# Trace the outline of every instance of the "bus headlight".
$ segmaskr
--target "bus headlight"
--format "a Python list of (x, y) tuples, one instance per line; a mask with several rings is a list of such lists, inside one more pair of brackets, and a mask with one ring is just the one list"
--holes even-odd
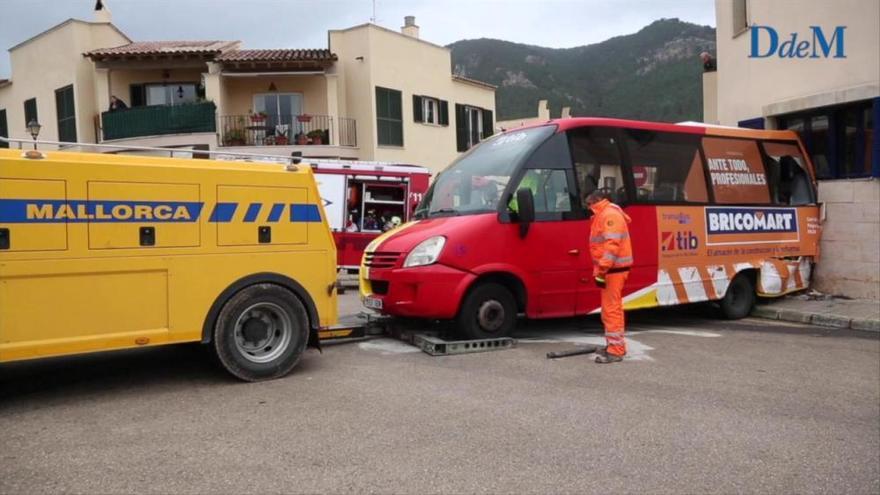
[(433, 264), (436, 262), (446, 242), (446, 238), (442, 236), (436, 236), (425, 240), (417, 245), (407, 256), (404, 262), (404, 267), (413, 267)]

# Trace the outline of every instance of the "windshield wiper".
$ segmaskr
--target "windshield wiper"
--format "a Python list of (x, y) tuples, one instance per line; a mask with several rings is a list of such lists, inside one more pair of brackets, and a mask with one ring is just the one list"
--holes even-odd
[(459, 213), (458, 211), (452, 208), (441, 208), (441, 209), (429, 211), (427, 216), (431, 216), (435, 214), (447, 214), (458, 215)]

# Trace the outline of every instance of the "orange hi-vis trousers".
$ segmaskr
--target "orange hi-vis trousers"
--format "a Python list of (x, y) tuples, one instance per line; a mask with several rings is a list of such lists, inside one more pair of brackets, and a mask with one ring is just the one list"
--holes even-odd
[(628, 276), (628, 272), (618, 272), (616, 273), (606, 273), (605, 278), (606, 287), (601, 290), (601, 319), (604, 327), (608, 354), (622, 356), (626, 355), (626, 346), (624, 334), (625, 326), (622, 293), (625, 282)]

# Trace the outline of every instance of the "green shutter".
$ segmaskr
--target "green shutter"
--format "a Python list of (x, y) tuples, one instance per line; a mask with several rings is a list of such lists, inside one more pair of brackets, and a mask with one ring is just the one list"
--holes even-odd
[(493, 135), (494, 131), (493, 118), (493, 111), (484, 109), (482, 111), (482, 139), (486, 139)]
[(37, 106), (36, 98), (32, 98), (24, 101), (25, 122), (26, 126), (31, 120), (35, 120), (39, 121), (38, 117)]
[(468, 150), (468, 140), (467, 119), (465, 105), (455, 104), (456, 129), (457, 147), (457, 151), (461, 152)]
[(439, 117), (439, 121), (440, 125), (447, 126), (449, 125), (448, 102), (444, 100), (440, 100)]
[(64, 142), (76, 142), (77, 138), (73, 85), (68, 86), (55, 91), (56, 103), (56, 110), (58, 129), (58, 140)]
[(423, 107), (423, 100), (421, 96), (417, 95), (413, 95), (413, 116), (414, 122), (424, 122)]
[[(4, 137), (8, 138), (9, 136), (7, 118), (7, 114), (5, 109), (0, 110), (0, 137)], [(8, 148), (9, 144), (5, 142), (0, 142), (0, 148)]]
[(376, 87), (376, 111), (377, 133), (377, 141), (379, 145), (403, 146), (402, 103), (402, 93), (396, 90), (378, 87)]

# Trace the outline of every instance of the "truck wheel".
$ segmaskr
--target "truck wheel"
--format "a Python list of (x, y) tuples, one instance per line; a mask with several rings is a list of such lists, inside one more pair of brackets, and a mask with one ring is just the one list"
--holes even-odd
[(720, 303), (721, 312), (724, 317), (728, 319), (740, 319), (749, 315), (756, 301), (756, 295), (755, 288), (749, 276), (744, 273), (737, 274), (729, 285), (725, 294)]
[(302, 303), (293, 293), (277, 285), (265, 283), (244, 288), (227, 301), (218, 315), (213, 341), (215, 354), (226, 370), (239, 379), (247, 381), (257, 381), (285, 376), (298, 363), (308, 342), (309, 330), (307, 313)]
[(493, 283), (487, 283), (476, 287), (468, 293), (463, 302), (457, 317), (457, 323), (461, 332), (470, 339), (480, 339), (505, 337), (511, 333), (516, 324), (517, 308), (514, 296), (504, 286)]

